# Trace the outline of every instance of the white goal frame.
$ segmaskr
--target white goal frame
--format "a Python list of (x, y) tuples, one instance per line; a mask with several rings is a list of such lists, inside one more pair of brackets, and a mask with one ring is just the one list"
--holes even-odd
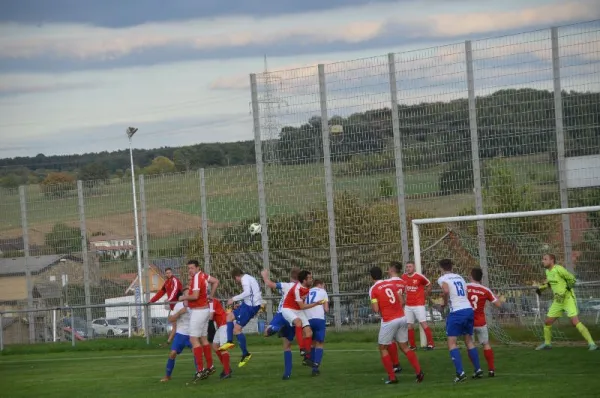
[[(422, 273), (421, 251), (420, 226), (427, 224), (437, 224), (468, 221), (478, 221), (530, 217), (556, 215), (566, 215), (576, 213), (586, 213), (600, 211), (600, 205), (598, 206), (592, 206), (543, 210), (517, 212), (499, 213), (475, 215), (417, 219), (412, 220), (413, 246), (414, 263), (417, 272)], [(426, 338), (423, 328), (419, 324), (421, 346), (425, 346)]]

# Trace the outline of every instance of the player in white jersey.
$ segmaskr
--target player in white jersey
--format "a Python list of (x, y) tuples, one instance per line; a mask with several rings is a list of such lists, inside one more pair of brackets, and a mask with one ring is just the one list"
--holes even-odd
[[(187, 301), (176, 303), (172, 311), (172, 314), (168, 317), (168, 321), (172, 323), (176, 322), (176, 333), (173, 339), (166, 367), (166, 375), (161, 380), (161, 382), (166, 382), (170, 380), (172, 372), (175, 366), (175, 359), (186, 347), (192, 349), (192, 347), (189, 336), (190, 318), (190, 313), (187, 306)], [(184, 288), (181, 292), (181, 294), (187, 294), (189, 288)]]
[(230, 272), (236, 282), (241, 284), (243, 288), (242, 293), (229, 299), (227, 305), (229, 306), (238, 301), (242, 301), (241, 305), (227, 315), (227, 339), (229, 340), (218, 349), (222, 351), (228, 350), (234, 347), (233, 340), (233, 335), (236, 335), (242, 353), (242, 357), (239, 364), (239, 368), (243, 366), (250, 360), (252, 356), (248, 351), (246, 345), (246, 338), (243, 332), (243, 328), (247, 325), (249, 321), (257, 315), (261, 308), (262, 304), (262, 295), (260, 286), (255, 278), (242, 272), (240, 268), (235, 268)]
[(315, 377), (320, 374), (319, 367), (322, 360), (324, 343), (326, 331), (326, 323), (325, 314), (329, 312), (328, 295), (323, 281), (316, 279), (313, 284), (306, 299), (306, 303), (310, 304), (319, 302), (323, 302), (323, 305), (304, 310), (312, 331), (312, 338), (308, 338), (304, 339), (304, 351), (307, 352), (307, 356), (312, 362), (312, 373)]
[(447, 259), (443, 259), (438, 263), (442, 271), (442, 276), (438, 279), (438, 283), (443, 291), (443, 298), (444, 302), (443, 307), (449, 306), (449, 313), (446, 320), (446, 331), (448, 338), (448, 346), (451, 358), (456, 369), (456, 374), (455, 383), (461, 382), (465, 381), (467, 377), (462, 366), (462, 359), (457, 344), (457, 337), (464, 336), (465, 343), (468, 349), (468, 354), (475, 368), (475, 372), (472, 378), (480, 378), (484, 374), (480, 367), (478, 352), (473, 342), (474, 320), (474, 312), (470, 302), (467, 296), (467, 283), (460, 275), (453, 273), (453, 264), (451, 260)]
[[(264, 334), (266, 338), (275, 334), (280, 334), (280, 332), (288, 323), (285, 319), (282, 314), (283, 303), (288, 290), (296, 283), (300, 269), (294, 266), (290, 272), (290, 283), (278, 282), (269, 286), (269, 276), (268, 271), (265, 270), (260, 273), (266, 286), (278, 291), (282, 296), (278, 304), (277, 312), (273, 317), (267, 328), (266, 327)], [(286, 288), (284, 291), (284, 284)]]

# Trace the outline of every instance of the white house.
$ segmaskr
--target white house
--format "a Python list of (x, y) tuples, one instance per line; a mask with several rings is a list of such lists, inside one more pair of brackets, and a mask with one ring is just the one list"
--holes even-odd
[(135, 251), (135, 239), (131, 237), (105, 235), (103, 236), (95, 236), (90, 238), (90, 242), (91, 248), (98, 252), (102, 256), (106, 256), (112, 259), (129, 258), (133, 258)]

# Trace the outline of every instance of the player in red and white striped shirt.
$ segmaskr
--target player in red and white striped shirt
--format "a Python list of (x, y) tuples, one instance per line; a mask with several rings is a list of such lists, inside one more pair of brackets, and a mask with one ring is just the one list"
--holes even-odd
[(425, 306), (426, 302), (426, 296), (430, 293), (432, 286), (429, 280), (423, 275), (416, 272), (414, 263), (408, 262), (405, 267), (405, 272), (401, 277), (404, 281), (406, 285), (406, 297), (405, 310), (409, 329), (408, 330), (409, 344), (412, 350), (416, 349), (415, 333), (414, 326), (416, 320), (423, 329), (427, 339), (427, 349), (431, 351), (434, 347), (433, 335), (427, 323), (427, 315)]
[[(180, 296), (179, 301), (188, 301), (188, 307), (190, 310), (190, 339), (193, 349), (193, 353), (196, 360), (197, 372), (193, 381), (194, 382), (205, 379), (216, 371), (212, 363), (212, 355), (211, 348), (208, 338), (208, 324), (210, 320), (210, 315), (209, 302), (213, 297), (220, 281), (204, 273), (203, 273), (197, 260), (190, 260), (187, 265), (190, 278), (190, 284), (188, 294)], [(205, 369), (203, 365), (203, 356), (206, 357), (207, 365)], [(209, 284), (211, 288), (209, 293)]]
[(497, 307), (501, 307), (501, 303), (489, 288), (481, 284), (483, 273), (480, 268), (472, 268), (470, 276), (470, 283), (467, 284), (467, 290), (468, 298), (474, 310), (474, 334), (478, 341), (484, 348), (484, 354), (488, 367), (489, 377), (495, 377), (494, 353), (489, 342), (489, 332), (487, 326), (485, 311), (485, 306), (488, 301)]
[[(167, 300), (169, 303), (170, 310), (173, 311), (175, 305), (181, 292), (183, 287), (181, 281), (175, 276), (173, 274), (172, 268), (165, 268), (165, 275), (166, 279), (160, 290), (150, 299), (150, 303), (155, 303), (162, 297), (166, 294), (167, 296)], [(167, 341), (171, 343), (176, 332), (176, 321), (172, 325), (172, 329)]]

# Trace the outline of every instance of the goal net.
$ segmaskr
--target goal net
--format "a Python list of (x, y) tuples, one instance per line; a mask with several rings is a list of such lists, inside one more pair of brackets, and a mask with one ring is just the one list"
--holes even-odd
[[(502, 303), (500, 309), (487, 304), (486, 312), (490, 338), (503, 343), (520, 343), (542, 340), (544, 319), (553, 297), (548, 290), (538, 297), (534, 287), (546, 280), (541, 258), (546, 254), (555, 254), (558, 263), (563, 265), (577, 276), (577, 284), (575, 288), (580, 320), (588, 325), (593, 336), (600, 332), (600, 205), (574, 208), (422, 219), (412, 219), (414, 259), (417, 270), (427, 276), (434, 286), (428, 302), (428, 320), (437, 340), (443, 340), (445, 336), (444, 320), (441, 310), (441, 291), (436, 282), (440, 274), (437, 261), (446, 257), (454, 261), (456, 272), (469, 281), (470, 269), (480, 267), (484, 273), (484, 282), (495, 294)], [(553, 331), (553, 342), (584, 341), (565, 316), (556, 322)], [(421, 346), (427, 343), (421, 329)]]

